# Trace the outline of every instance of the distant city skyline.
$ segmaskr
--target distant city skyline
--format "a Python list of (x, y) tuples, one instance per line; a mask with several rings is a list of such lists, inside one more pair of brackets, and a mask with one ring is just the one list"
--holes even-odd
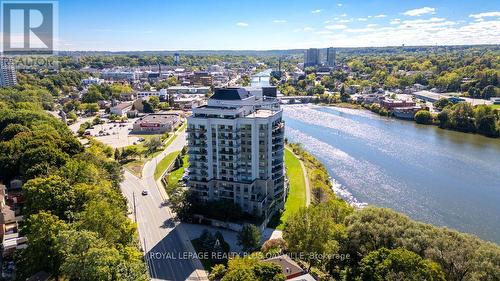
[(172, 50), (266, 50), (340, 47), (370, 47), (412, 45), (445, 45), (500, 44), (500, 3), (493, 1), (384, 1), (380, 0), (368, 1), (323, 0), (305, 1), (229, 1), (225, 0), (189, 1), (163, 1), (157, 0), (141, 1), (95, 0), (81, 1), (59, 0), (59, 38), (56, 45), (58, 50), (79, 51), (149, 51)]

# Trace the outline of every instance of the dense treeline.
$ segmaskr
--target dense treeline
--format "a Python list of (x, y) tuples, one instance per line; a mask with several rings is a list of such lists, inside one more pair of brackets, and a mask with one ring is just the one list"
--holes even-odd
[[(418, 222), (389, 209), (374, 207), (369, 207), (359, 210), (354, 209), (344, 201), (337, 198), (331, 190), (330, 180), (322, 164), (311, 155), (303, 150), (300, 145), (290, 144), (294, 151), (309, 166), (315, 165), (315, 169), (308, 167), (308, 174), (311, 179), (314, 202), (309, 208), (303, 208), (289, 218), (285, 226), (283, 237), (288, 245), (284, 250), (292, 256), (297, 257), (318, 276), (326, 279), (332, 277), (339, 280), (497, 280), (500, 276), (500, 247), (493, 243), (483, 241), (475, 236)], [(318, 189), (323, 194), (318, 201)]]
[[(94, 141), (85, 149), (72, 134), (64, 123), (42, 111), (38, 99), (46, 94), (45, 90), (37, 89), (25, 91), (1, 90), (0, 123), (0, 181), (8, 183), (13, 179), (20, 179), (25, 183), (22, 188), (26, 199), (22, 213), (25, 219), (20, 232), (28, 238), (28, 247), (15, 253), (18, 280), (22, 280), (39, 271), (45, 271), (55, 276), (70, 280), (147, 280), (146, 270), (141, 253), (138, 249), (136, 226), (127, 216), (126, 202), (119, 190), (122, 173), (119, 164), (112, 160), (113, 150)], [(34, 102), (17, 101), (15, 97), (24, 99), (32, 90), (41, 95), (33, 97)], [(26, 102), (37, 105), (27, 108), (21, 105)]]
[[(406, 216), (389, 209), (371, 206), (361, 209), (355, 209), (339, 198), (331, 191), (331, 184), (324, 168), (319, 161), (296, 144), (289, 144), (297, 155), (306, 163), (313, 190), (318, 189), (325, 193), (320, 201), (316, 195), (311, 207), (300, 209), (287, 220), (283, 234), (283, 239), (268, 240), (262, 247), (261, 252), (266, 255), (288, 254), (321, 280), (364, 280), (368, 281), (397, 280), (475, 280), (500, 280), (500, 247), (493, 243), (483, 241), (475, 236), (415, 221)], [(242, 280), (228, 278), (226, 266), (215, 266), (210, 276), (212, 280)], [(231, 275), (249, 273), (247, 265), (236, 268), (232, 265)]]
[(453, 105), (447, 105), (438, 115), (433, 117), (438, 121), (436, 123), (442, 128), (455, 130), (463, 132), (477, 133), (491, 137), (496, 137), (500, 136), (500, 113), (498, 109), (493, 109), (489, 106), (484, 105), (472, 106), (468, 103), (463, 102)]
[(463, 92), (472, 97), (479, 98), (488, 98), (499, 94), (500, 58), (499, 50), (492, 50), (477, 48), (461, 51), (446, 53), (408, 54), (401, 55), (357, 56), (348, 58), (344, 61), (349, 67), (353, 74), (344, 81), (349, 85), (358, 84), (364, 86), (383, 87), (387, 89), (402, 88), (417, 83), (426, 86), (435, 87), (443, 91), (456, 92)]

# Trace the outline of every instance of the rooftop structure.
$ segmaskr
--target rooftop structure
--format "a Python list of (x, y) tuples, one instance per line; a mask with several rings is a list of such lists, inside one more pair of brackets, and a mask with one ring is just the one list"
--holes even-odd
[(160, 134), (164, 133), (168, 131), (172, 131), (178, 123), (180, 119), (178, 114), (164, 113), (158, 113), (154, 114), (150, 114), (137, 120), (133, 125), (132, 133), (145, 133)]

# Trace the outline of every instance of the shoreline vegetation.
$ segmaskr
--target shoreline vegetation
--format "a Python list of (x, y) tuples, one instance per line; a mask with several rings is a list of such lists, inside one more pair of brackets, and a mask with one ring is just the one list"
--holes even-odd
[[(437, 126), (442, 129), (466, 133), (478, 134), (484, 136), (492, 138), (496, 138), (500, 137), (500, 107), (489, 105), (479, 105), (473, 106), (465, 102), (453, 104), (444, 99), (435, 103), (435, 106), (442, 110), (438, 113), (432, 113), (424, 109), (417, 111), (413, 120), (407, 120), (422, 125), (430, 125)], [(370, 104), (350, 102), (327, 103), (319, 102), (321, 103), (312, 103), (321, 106), (328, 106), (352, 109), (365, 109), (384, 117), (395, 118), (392, 113), (388, 110), (375, 103)]]
[[(310, 272), (321, 280), (332, 277), (336, 279), (355, 280), (358, 276), (365, 280), (371, 280), (380, 262), (390, 262), (403, 266), (403, 268), (393, 268), (403, 279), (418, 276), (418, 280), (493, 280), (500, 275), (500, 247), (492, 242), (484, 241), (473, 235), (459, 232), (455, 230), (436, 226), (413, 220), (407, 216), (387, 208), (382, 208), (370, 205), (363, 208), (355, 208), (335, 194), (330, 176), (323, 164), (303, 148), (301, 144), (287, 142), (287, 146), (303, 161), (307, 169), (307, 174), (311, 185), (312, 201), (310, 207), (301, 207), (287, 218), (283, 232), (283, 237), (288, 246), (284, 251), (295, 258), (305, 253), (312, 253), (330, 255), (347, 255), (351, 258), (344, 260), (334, 258), (316, 259), (300, 258), (296, 260), (304, 266), (310, 268)], [(411, 264), (416, 261), (420, 266)]]

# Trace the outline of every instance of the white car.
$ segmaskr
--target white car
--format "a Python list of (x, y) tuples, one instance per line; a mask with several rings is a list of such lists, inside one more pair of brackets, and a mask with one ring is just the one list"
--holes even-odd
[(147, 190), (143, 190), (141, 194), (144, 196), (148, 195), (148, 191)]

